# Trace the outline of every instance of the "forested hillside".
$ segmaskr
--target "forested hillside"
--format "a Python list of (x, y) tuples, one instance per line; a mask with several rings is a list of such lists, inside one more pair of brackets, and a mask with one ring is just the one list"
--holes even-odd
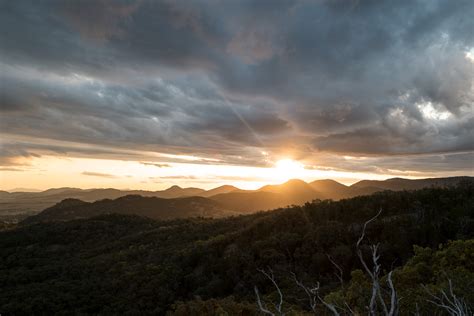
[[(271, 269), (284, 295), (283, 310), (289, 314), (311, 313), (305, 294), (294, 282), (291, 273), (307, 284), (320, 282), (321, 297), (335, 304), (347, 303), (355, 310), (365, 313), (365, 306), (370, 298), (370, 283), (357, 255), (355, 246), (363, 230), (363, 224), (381, 210), (380, 216), (368, 225), (361, 249), (364, 256), (370, 258), (369, 245), (379, 243), (381, 278), (384, 285), (387, 272), (395, 268), (393, 280), (400, 295), (400, 314), (406, 315), (418, 308), (423, 315), (433, 315), (443, 310), (428, 302), (427, 287), (434, 295), (448, 286), (448, 280), (452, 281), (455, 293), (472, 305), (474, 234), (474, 188), (471, 182), (450, 188), (434, 188), (408, 192), (385, 192), (338, 201), (316, 201), (302, 206), (221, 219), (205, 219), (201, 218), (161, 221), (135, 216), (111, 214), (87, 219), (29, 225), (0, 233), (0, 285), (0, 314), (49, 314), (63, 312), (74, 314), (143, 314), (214, 315), (224, 311), (231, 315), (250, 315), (258, 313), (254, 288), (258, 287), (262, 299), (268, 302), (278, 300), (274, 286), (258, 269)], [(342, 269), (342, 287), (331, 259)], [(330, 314), (319, 301), (316, 311)]]
[(222, 207), (219, 203), (212, 200), (201, 197), (188, 197), (168, 199), (153, 197), (144, 197), (137, 195), (128, 195), (114, 200), (106, 199), (94, 202), (86, 202), (75, 199), (67, 199), (47, 209), (36, 215), (30, 216), (20, 223), (23, 224), (29, 224), (48, 221), (61, 221), (85, 218), (112, 213), (145, 216), (153, 219), (162, 220), (192, 217), (210, 217), (217, 218), (238, 214)]

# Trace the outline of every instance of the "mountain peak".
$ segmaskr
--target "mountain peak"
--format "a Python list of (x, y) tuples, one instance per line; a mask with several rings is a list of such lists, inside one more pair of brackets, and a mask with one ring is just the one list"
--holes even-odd
[(223, 185), (216, 188), (217, 189), (238, 189), (238, 188), (232, 185)]
[(341, 188), (346, 187), (347, 189), (347, 186), (336, 181), (331, 179), (319, 179), (321, 180), (316, 180), (309, 183), (309, 184), (315, 188), (318, 187), (322, 187)]
[(200, 196), (209, 197), (215, 195), (237, 191), (241, 191), (240, 189), (234, 186), (230, 185), (223, 185), (206, 191), (201, 193)]
[(331, 179), (323, 179), (319, 180), (316, 180), (308, 184), (314, 189), (314, 190), (323, 194), (327, 198), (339, 199), (350, 196), (349, 188), (343, 184)]
[(263, 191), (281, 193), (292, 194), (298, 192), (298, 194), (300, 194), (304, 192), (310, 192), (314, 193), (314, 191), (310, 185), (304, 181), (299, 179), (291, 179), (282, 184), (272, 185), (268, 185), (261, 187), (263, 188), (258, 189), (258, 191)]
[(319, 180), (315, 180), (310, 183), (310, 184), (313, 183), (335, 183), (342, 184), (332, 179), (317, 179)]
[(165, 190), (165, 191), (178, 190), (182, 190), (182, 189), (181, 187), (177, 185), (174, 185), (172, 186)]
[(291, 179), (282, 184), (283, 185), (306, 185), (309, 184), (304, 181), (300, 179), (298, 179), (294, 178), (296, 179)]

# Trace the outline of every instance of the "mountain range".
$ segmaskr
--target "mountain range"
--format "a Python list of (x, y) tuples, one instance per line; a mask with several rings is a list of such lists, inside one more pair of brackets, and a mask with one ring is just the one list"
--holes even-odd
[(210, 217), (215, 218), (235, 215), (238, 213), (223, 209), (218, 202), (202, 197), (165, 198), (151, 197), (145, 197), (138, 195), (127, 195), (113, 200), (109, 199), (105, 199), (94, 202), (86, 202), (76, 199), (66, 199), (49, 208), (48, 208), (36, 215), (28, 217), (21, 222), (24, 224), (30, 224), (39, 222), (56, 221), (61, 221), (94, 217), (95, 216), (115, 213), (120, 214), (143, 216), (159, 220), (193, 217)]
[(297, 179), (293, 179), (279, 185), (267, 185), (255, 190), (242, 190), (234, 186), (226, 185), (209, 190), (205, 190), (197, 188), (182, 188), (178, 186), (174, 186), (162, 191), (125, 190), (109, 189), (95, 189), (85, 190), (74, 188), (61, 188), (51, 189), (41, 192), (12, 192), (0, 191), (0, 219), (7, 220), (13, 218), (17, 220), (22, 220), (32, 215), (26, 222), (71, 219), (89, 217), (106, 213), (136, 214), (158, 219), (165, 219), (187, 217), (219, 217), (237, 214), (241, 214), (284, 207), (290, 205), (300, 205), (316, 199), (331, 199), (336, 200), (375, 193), (386, 190), (398, 191), (403, 190), (412, 190), (430, 187), (452, 186), (462, 181), (474, 181), (474, 177), (451, 177), (449, 178), (435, 178), (411, 180), (400, 178), (394, 178), (382, 181), (364, 180), (349, 186), (344, 185), (333, 180), (318, 180), (308, 183)]

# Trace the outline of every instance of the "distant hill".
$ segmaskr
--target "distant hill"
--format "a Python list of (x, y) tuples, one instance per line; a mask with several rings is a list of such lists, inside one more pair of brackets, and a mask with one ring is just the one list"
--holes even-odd
[(299, 205), (317, 199), (325, 198), (321, 193), (317, 192), (307, 183), (298, 179), (293, 179), (279, 185), (267, 185), (255, 191), (236, 191), (224, 194), (220, 194), (209, 197), (212, 199), (219, 202), (227, 208), (244, 213), (273, 209), (283, 207), (290, 205)]
[(353, 196), (349, 187), (336, 181), (329, 179), (325, 179), (321, 180), (317, 180), (310, 183), (309, 184), (313, 189), (323, 195), (324, 197), (336, 200)]
[(243, 190), (231, 185), (224, 185), (219, 187), (200, 193), (199, 196), (208, 197), (220, 194), (223, 194), (232, 192), (243, 191)]
[(198, 196), (203, 193), (206, 192), (204, 189), (196, 188), (182, 188), (176, 185), (173, 186), (163, 191), (156, 191), (151, 195), (166, 198), (174, 198), (186, 196)]
[(289, 195), (293, 195), (295, 194), (299, 196), (314, 196), (315, 192), (311, 186), (307, 183), (301, 180), (297, 179), (292, 179), (282, 184), (276, 185), (266, 185), (256, 191), (271, 192)]
[(123, 196), (130, 195), (139, 195), (147, 197), (174, 198), (189, 196), (197, 196), (207, 191), (197, 188), (182, 188), (178, 186), (173, 186), (165, 190), (159, 191), (131, 190), (120, 190), (111, 188), (99, 189), (89, 189), (85, 190), (77, 188), (56, 188), (50, 189), (40, 192), (8, 192), (4, 191), (0, 192), (0, 220), (11, 221), (16, 221), (21, 220), (28, 216), (38, 213), (43, 210), (56, 204), (65, 199), (78, 199), (87, 202), (92, 202), (104, 199), (116, 199)]
[(8, 192), (40, 192), (42, 191), (38, 189), (24, 188), (16, 188), (8, 190)]
[(257, 190), (242, 190), (230, 185), (225, 185), (207, 191), (199, 188), (182, 188), (178, 186), (173, 186), (165, 190), (159, 191), (129, 190), (120, 190), (111, 188), (86, 190), (75, 188), (55, 188), (40, 192), (0, 192), (0, 220), (15, 222), (35, 214), (67, 198), (78, 199), (88, 203), (104, 199), (116, 199), (128, 195), (139, 195), (144, 197), (171, 198), (197, 196), (209, 198), (222, 204), (226, 208), (234, 211), (246, 213), (261, 210), (266, 210), (294, 204), (299, 205), (317, 199), (331, 199), (336, 200), (371, 194), (379, 191), (390, 190), (394, 191), (419, 189), (429, 187), (441, 187), (452, 186), (462, 181), (474, 181), (472, 177), (450, 177), (412, 180), (400, 178), (395, 178), (381, 181), (369, 180), (363, 180), (348, 187), (331, 179), (317, 180), (309, 183), (296, 179), (291, 180), (279, 185), (266, 185)]
[(262, 210), (267, 210), (286, 206), (292, 204), (284, 195), (272, 192), (261, 192), (251, 191), (247, 192), (233, 192), (224, 194), (220, 194), (210, 197), (210, 199), (215, 200), (225, 207), (232, 210), (242, 213), (250, 213)]
[(6, 197), (10, 196), (10, 192), (6, 191), (0, 190), (0, 197)]
[(76, 199), (66, 199), (36, 215), (27, 218), (20, 224), (28, 224), (51, 221), (62, 221), (86, 218), (112, 213), (143, 216), (158, 220), (184, 218), (191, 217), (222, 217), (237, 214), (225, 209), (215, 201), (201, 197), (193, 197), (168, 199), (153, 197), (145, 197), (137, 195), (129, 195), (112, 200), (106, 199), (94, 202), (86, 202)]
[(455, 185), (462, 181), (474, 181), (474, 177), (450, 177), (448, 178), (437, 178), (415, 179), (393, 178), (385, 180), (363, 180), (351, 185), (351, 188), (356, 188), (360, 189), (367, 188), (371, 188), (381, 190), (390, 190), (394, 191), (409, 190), (413, 190), (431, 187), (446, 187)]

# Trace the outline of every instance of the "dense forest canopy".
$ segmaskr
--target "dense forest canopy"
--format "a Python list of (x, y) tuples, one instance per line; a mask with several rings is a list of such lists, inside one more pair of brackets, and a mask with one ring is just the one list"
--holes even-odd
[[(322, 295), (332, 302), (346, 302), (363, 312), (370, 285), (355, 252), (355, 246), (365, 221), (382, 209), (381, 215), (367, 227), (366, 236), (361, 248), (365, 256), (369, 254), (369, 244), (380, 243), (380, 259), (383, 275), (395, 267), (394, 282), (401, 296), (400, 313), (405, 314), (417, 307), (424, 314), (441, 313), (441, 309), (427, 302), (427, 292), (423, 285), (435, 292), (447, 287), (448, 279), (452, 281), (457, 295), (469, 303), (473, 303), (472, 288), (474, 284), (474, 185), (467, 182), (451, 188), (432, 188), (415, 191), (385, 192), (338, 201), (320, 200), (300, 206), (221, 219), (197, 218), (161, 221), (136, 216), (113, 214), (79, 220), (33, 224), (0, 232), (0, 285), (0, 312), (7, 314), (44, 314), (49, 313), (96, 314), (159, 314), (174, 313), (182, 315), (216, 314), (220, 311), (233, 315), (249, 315), (257, 313), (253, 288), (257, 286), (265, 299), (272, 300), (275, 296), (275, 288), (257, 269), (271, 268), (285, 295), (285, 312), (300, 314), (310, 311), (304, 299), (304, 295), (288, 276), (293, 272), (306, 282), (320, 282)], [(337, 278), (329, 257), (342, 268), (343, 287)]]

